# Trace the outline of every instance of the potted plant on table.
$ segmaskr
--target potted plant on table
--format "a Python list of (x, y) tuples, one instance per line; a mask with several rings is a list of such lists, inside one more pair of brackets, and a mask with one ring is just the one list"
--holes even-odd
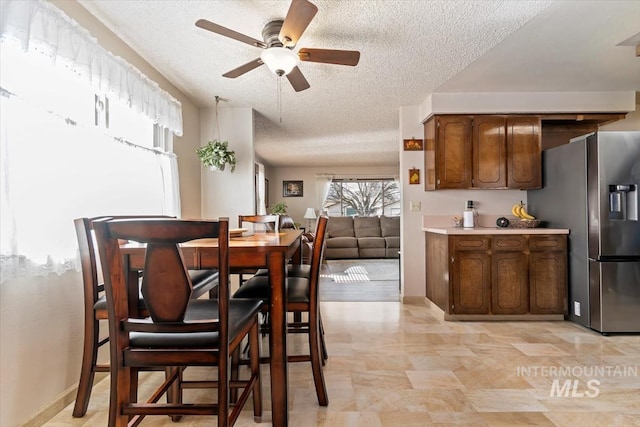
[(236, 164), (235, 152), (228, 149), (228, 141), (219, 141), (215, 138), (213, 141), (209, 141), (205, 146), (196, 149), (197, 154), (204, 166), (209, 168), (210, 170), (219, 171), (224, 171), (227, 164), (231, 166), (231, 172), (234, 172)]

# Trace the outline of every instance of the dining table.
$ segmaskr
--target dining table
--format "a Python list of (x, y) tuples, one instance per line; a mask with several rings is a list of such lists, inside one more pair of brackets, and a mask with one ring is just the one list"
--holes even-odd
[[(270, 231), (258, 232), (246, 232), (236, 237), (231, 237), (229, 247), (229, 264), (231, 268), (267, 268), (271, 290), (269, 310), (270, 320), (269, 342), (272, 416), (272, 426), (283, 427), (288, 425), (288, 380), (287, 357), (287, 294), (285, 285), (286, 275), (286, 266), (288, 262), (301, 263), (301, 230), (293, 229), (285, 229), (275, 232)], [(218, 268), (218, 246), (217, 239), (199, 239), (181, 244), (181, 248), (187, 268), (198, 270)], [(138, 285), (138, 272), (144, 268), (145, 246), (132, 242), (120, 246), (125, 268), (129, 271), (128, 280), (130, 293), (136, 297), (129, 301), (137, 301)]]

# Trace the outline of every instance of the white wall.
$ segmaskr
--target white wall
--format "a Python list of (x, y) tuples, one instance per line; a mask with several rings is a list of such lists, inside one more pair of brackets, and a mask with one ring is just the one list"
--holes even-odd
[[(236, 227), (238, 215), (254, 213), (254, 196), (255, 192), (254, 187), (254, 118), (253, 109), (246, 107), (240, 108), (219, 108), (220, 140), (229, 142), (229, 149), (235, 151), (237, 162), (235, 171), (231, 173), (229, 167), (222, 172), (211, 172), (200, 165), (202, 185), (202, 218), (208, 218), (229, 217), (231, 227)], [(201, 145), (217, 137), (217, 131), (215, 127), (215, 109), (201, 109), (200, 117), (202, 141)]]
[(620, 121), (605, 125), (601, 127), (602, 130), (611, 131), (640, 131), (640, 92), (636, 92), (636, 102), (635, 111), (630, 112), (626, 115), (625, 119)]
[[(56, 401), (70, 403), (75, 397), (73, 390), (78, 381), (81, 361), (83, 323), (82, 310), (83, 304), (81, 275), (76, 272), (70, 272), (61, 276), (51, 275), (30, 280), (15, 280), (3, 283), (0, 287), (0, 426), (11, 427), (21, 425), (39, 415), (44, 408)], [(51, 1), (58, 7), (90, 31), (103, 47), (134, 65), (183, 104), (184, 137), (176, 138), (174, 145), (179, 165), (183, 216), (200, 216), (200, 163), (194, 151), (200, 142), (200, 135), (198, 109), (195, 105), (121, 40), (112, 33), (75, 1)]]

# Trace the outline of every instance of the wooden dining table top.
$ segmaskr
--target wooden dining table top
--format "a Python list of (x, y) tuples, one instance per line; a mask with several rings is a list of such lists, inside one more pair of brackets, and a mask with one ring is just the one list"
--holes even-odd
[[(296, 263), (299, 250), (300, 237), (303, 231), (296, 229), (286, 229), (275, 232), (248, 232), (239, 237), (232, 237), (229, 241), (230, 263), (231, 267), (254, 267), (261, 268), (266, 267), (265, 254), (276, 252), (283, 252)], [(215, 259), (208, 259), (217, 255), (218, 239), (197, 239), (180, 244), (181, 249), (189, 268), (197, 269), (209, 267), (214, 267)], [(128, 242), (120, 247), (122, 254), (131, 256), (130, 267), (141, 265), (136, 260), (137, 256), (142, 257), (138, 260), (142, 262), (144, 245), (136, 242)], [(206, 262), (199, 259), (189, 262), (191, 257), (199, 258), (203, 255), (207, 257)]]

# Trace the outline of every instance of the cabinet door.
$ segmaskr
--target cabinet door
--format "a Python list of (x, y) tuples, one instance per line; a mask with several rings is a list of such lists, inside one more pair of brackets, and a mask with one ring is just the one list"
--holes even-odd
[(527, 255), (523, 252), (494, 252), (491, 259), (492, 265), (492, 280), (491, 287), (492, 291), (491, 310), (492, 314), (526, 314), (528, 311), (528, 304), (529, 296), (527, 266)]
[(437, 159), (436, 170), (436, 188), (471, 188), (472, 155), (471, 132), (472, 121), (470, 116), (444, 116), (437, 118), (437, 128), (436, 155)]
[(541, 148), (540, 117), (510, 116), (507, 120), (507, 164), (508, 188), (524, 189), (541, 188), (542, 184), (541, 173)]
[(425, 175), (424, 179), (425, 185), (425, 191), (436, 190), (436, 142), (436, 117), (431, 117), (424, 125), (424, 165)]
[(529, 257), (530, 308), (531, 314), (566, 314), (567, 288), (567, 274), (566, 270), (567, 256), (566, 251), (531, 251)]
[(506, 160), (506, 138), (505, 134), (506, 130), (505, 124), (507, 120), (502, 116), (474, 116), (473, 121), (473, 175), (472, 186), (479, 188), (503, 188), (507, 186)]
[(450, 279), (452, 282), (452, 298), (450, 312), (457, 314), (489, 314), (491, 296), (490, 295), (491, 267), (490, 256), (487, 252), (456, 251), (453, 256)]

